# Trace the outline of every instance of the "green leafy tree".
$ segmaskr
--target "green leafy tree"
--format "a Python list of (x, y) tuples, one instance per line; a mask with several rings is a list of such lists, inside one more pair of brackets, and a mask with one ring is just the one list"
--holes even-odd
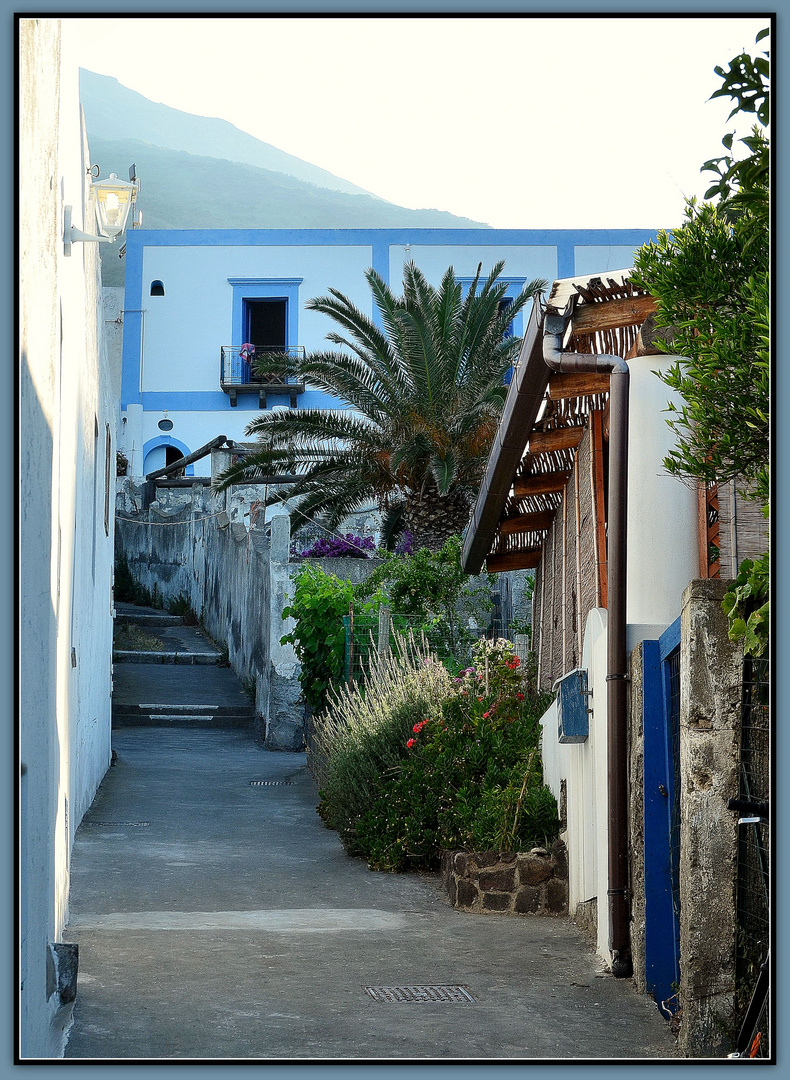
[[(728, 133), (722, 141), (727, 154), (704, 163), (701, 171), (714, 172), (716, 179), (704, 196), (716, 202), (688, 202), (684, 226), (671, 234), (661, 233), (655, 243), (644, 246), (635, 258), (636, 277), (658, 300), (657, 324), (674, 328), (674, 341), (666, 349), (682, 356), (661, 378), (682, 395), (684, 405), (668, 407), (673, 414), (669, 421), (677, 436), (676, 446), (664, 461), (670, 473), (706, 481), (736, 481), (743, 492), (761, 500), (767, 517), (770, 488), (769, 466), (770, 286), (770, 146), (764, 130), (769, 121), (769, 53), (753, 57), (744, 52), (731, 61), (728, 70), (715, 68), (723, 84), (711, 97), (728, 97), (736, 103), (730, 115), (753, 112), (760, 123), (741, 141), (749, 153), (736, 159), (733, 154), (733, 134)], [(732, 639), (743, 642), (745, 654), (760, 657), (767, 648), (769, 629), (769, 557), (767, 553), (754, 563), (745, 559), (723, 603)], [(759, 42), (769, 34), (766, 28), (756, 37)]]
[[(664, 462), (669, 471), (682, 477), (721, 482), (734, 479), (741, 488), (767, 503), (769, 486), (769, 145), (765, 133), (756, 125), (750, 137), (741, 140), (750, 153), (737, 161), (732, 154), (733, 134), (728, 134), (722, 142), (728, 154), (704, 163), (701, 171), (712, 171), (718, 177), (705, 195), (717, 202), (687, 203), (685, 224), (671, 233), (661, 232), (656, 242), (645, 245), (635, 256), (635, 278), (658, 299), (657, 324), (674, 330), (673, 342), (659, 346), (682, 357), (661, 377), (683, 397), (683, 405), (669, 407), (677, 443)], [(724, 84), (712, 97), (728, 96), (736, 101), (732, 114), (744, 111), (754, 112), (762, 125), (767, 124), (769, 115), (768, 54), (753, 59), (745, 53), (733, 59), (728, 70), (716, 68)]]
[(380, 318), (372, 320), (337, 290), (308, 302), (307, 309), (330, 316), (343, 332), (331, 332), (327, 339), (342, 350), (311, 353), (299, 371), (303, 380), (346, 403), (336, 410), (308, 409), (258, 416), (246, 430), (259, 438), (260, 449), (226, 471), (219, 480), (220, 487), (278, 472), (299, 472), (300, 478), (286, 493), (300, 499), (300, 511), (308, 516), (323, 515), (329, 527), (335, 527), (348, 515), (373, 501), (381, 508), (388, 543), (404, 527), (411, 531), (415, 548), (439, 549), (447, 537), (465, 528), (506, 396), (505, 375), (518, 354), (520, 338), (506, 335), (513, 319), (547, 283), (532, 280), (513, 301), (505, 301), (507, 285), (499, 279), (504, 263), (499, 262), (480, 286), (480, 268), (466, 296), (451, 266), (436, 289), (412, 262), (404, 266), (403, 295), (397, 297), (373, 269), (365, 273)]
[(423, 548), (410, 555), (387, 554), (382, 563), (357, 590), (361, 599), (376, 591), (385, 596), (395, 616), (408, 616), (417, 621), (429, 644), (443, 657), (464, 658), (474, 637), (468, 628), (470, 618), (479, 624), (485, 622), (491, 606), (490, 592), (491, 578), (487, 575), (479, 581), (470, 578), (461, 567), (461, 536), (455, 535), (448, 538), (436, 553)]

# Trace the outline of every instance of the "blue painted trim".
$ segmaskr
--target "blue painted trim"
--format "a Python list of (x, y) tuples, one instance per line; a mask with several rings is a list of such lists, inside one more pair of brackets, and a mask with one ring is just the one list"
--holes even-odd
[(376, 229), (292, 229), (230, 230), (214, 229), (192, 230), (134, 230), (127, 234), (127, 258), (130, 249), (146, 247), (216, 246), (373, 246), (375, 260), (382, 259), (385, 250), (392, 246), (418, 245), (493, 246), (559, 246), (573, 258), (573, 246), (638, 246), (657, 238), (657, 230), (637, 229), (429, 229), (399, 227)]
[[(141, 402), (145, 411), (189, 412), (194, 411), (223, 411), (231, 408), (228, 395), (220, 390), (215, 391), (178, 391), (144, 392), (141, 396)], [(257, 403), (257, 393), (255, 399)]]
[(673, 905), (670, 845), (672, 823), (671, 819), (674, 791), (671, 735), (664, 691), (664, 671), (659, 641), (643, 641), (643, 780), (645, 920), (645, 975), (647, 989), (658, 1003), (665, 1000), (673, 993), (672, 984), (679, 981), (679, 961), (680, 949), (678, 920)]
[[(572, 277), (575, 273), (574, 252), (576, 246), (630, 246), (635, 248), (657, 237), (657, 230), (633, 229), (421, 229), (399, 227), (378, 229), (146, 230), (131, 230), (126, 236), (126, 285), (125, 292), (121, 408), (142, 403), (140, 383), (141, 356), (144, 339), (144, 315), (138, 310), (144, 296), (142, 274), (143, 252), (146, 247), (262, 246), (303, 247), (370, 247), (372, 268), (389, 284), (389, 260), (391, 246), (481, 246), (552, 247), (556, 249), (556, 278)], [(289, 304), (289, 335), (291, 331), (291, 315), (298, 317), (298, 305)], [(298, 326), (287, 344), (298, 344)], [(379, 321), (378, 312), (373, 311), (374, 320)]]
[(299, 304), (299, 288), (304, 278), (227, 278), (233, 290), (232, 305), (232, 340), (223, 344), (239, 346), (246, 340), (246, 332), (244, 322), (244, 301), (248, 299), (286, 299), (287, 337), (286, 346), (298, 346)]
[[(151, 451), (161, 446), (174, 446), (179, 449), (184, 456), (188, 456), (192, 452), (187, 445), (172, 436), (163, 434), (163, 435), (155, 437), (145, 442), (143, 448), (143, 466), (145, 469), (145, 458)], [(194, 476), (194, 465), (191, 464), (185, 467), (185, 476)]]
[(144, 326), (144, 315), (139, 305), (143, 302), (143, 283), (142, 278), (143, 256), (143, 245), (132, 241), (137, 230), (133, 230), (128, 234), (125, 275), (123, 319), (121, 409), (125, 409), (129, 404), (139, 404), (141, 400), (140, 382), (141, 356)]
[(658, 642), (660, 651), (660, 657), (662, 664), (667, 658), (680, 644), (681, 621), (679, 616), (663, 633), (660, 637)]

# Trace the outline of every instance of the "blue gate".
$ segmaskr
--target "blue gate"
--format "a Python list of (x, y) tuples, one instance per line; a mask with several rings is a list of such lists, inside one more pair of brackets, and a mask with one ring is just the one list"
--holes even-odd
[(658, 641), (643, 641), (643, 648), (644, 871), (645, 875), (645, 969), (647, 989), (659, 1004), (671, 998), (677, 991), (679, 980), (679, 813), (678, 790), (680, 687), (680, 618), (664, 632)]

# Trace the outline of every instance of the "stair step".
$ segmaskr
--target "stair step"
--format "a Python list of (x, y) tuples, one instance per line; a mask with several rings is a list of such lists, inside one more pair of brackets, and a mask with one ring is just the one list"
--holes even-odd
[(251, 727), (254, 721), (255, 711), (253, 706), (220, 706), (195, 704), (177, 705), (166, 703), (147, 703), (138, 705), (122, 705), (114, 706), (112, 712), (112, 723), (114, 727), (144, 726), (189, 726), (212, 727)]
[(194, 664), (217, 665), (224, 659), (223, 654), (216, 652), (207, 652), (171, 651), (165, 652), (153, 651), (113, 650), (112, 658), (114, 663), (172, 664)]
[(127, 613), (116, 610), (116, 621), (121, 622), (121, 621), (140, 626), (178, 626), (183, 625), (183, 620), (181, 616), (161, 614)]

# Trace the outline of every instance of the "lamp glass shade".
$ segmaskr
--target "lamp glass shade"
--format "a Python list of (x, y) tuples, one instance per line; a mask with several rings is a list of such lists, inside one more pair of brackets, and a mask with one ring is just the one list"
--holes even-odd
[(90, 186), (94, 197), (97, 220), (99, 231), (112, 240), (124, 232), (129, 212), (137, 189), (135, 184), (120, 180), (112, 173), (108, 179), (95, 182)]

